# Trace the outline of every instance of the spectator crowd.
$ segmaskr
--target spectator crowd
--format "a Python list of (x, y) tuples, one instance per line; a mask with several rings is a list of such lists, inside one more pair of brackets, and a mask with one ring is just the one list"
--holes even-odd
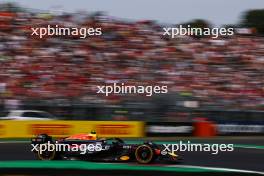
[[(123, 99), (134, 98), (141, 95), (122, 95), (105, 97), (96, 93), (96, 86), (111, 83), (124, 83), (132, 85), (168, 85), (169, 92), (198, 99), (200, 105), (245, 109), (263, 109), (264, 105), (264, 38), (256, 35), (236, 35), (229, 37), (214, 39), (207, 37), (198, 38), (186, 36), (173, 39), (167, 38), (162, 35), (162, 24), (152, 21), (130, 21), (111, 17), (101, 13), (95, 14), (78, 13), (68, 14), (39, 13), (24, 11), (15, 12), (3, 10), (0, 14), (0, 94), (1, 100), (15, 104), (19, 104), (26, 100), (50, 99), (78, 100), (80, 102), (103, 102), (107, 104), (121, 103)], [(74, 36), (47, 36), (42, 39), (32, 36), (32, 27), (48, 26), (46, 25), (57, 25), (71, 27), (102, 27), (102, 36), (90, 36), (84, 39)], [(140, 96), (146, 99), (151, 97)]]

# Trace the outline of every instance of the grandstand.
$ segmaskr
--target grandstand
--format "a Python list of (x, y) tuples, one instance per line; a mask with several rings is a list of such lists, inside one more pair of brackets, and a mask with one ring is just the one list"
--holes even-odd
[[(180, 39), (171, 39), (162, 37), (161, 32), (162, 26), (158, 23), (151, 21), (135, 21), (115, 19), (104, 14), (89, 14), (77, 13), (57, 15), (32, 12), (28, 10), (16, 10), (21, 8), (4, 7), (0, 13), (0, 87), (1, 105), (4, 109), (10, 102), (14, 108), (32, 106), (42, 101), (42, 108), (47, 109), (48, 105), (57, 105), (64, 108), (70, 105), (85, 105), (89, 104), (90, 110), (99, 105), (110, 106), (116, 105), (118, 110), (128, 104), (141, 105), (136, 99), (140, 99), (142, 103), (152, 102), (160, 97), (149, 97), (130, 95), (115, 95), (107, 97), (96, 94), (95, 86), (115, 82), (128, 82), (132, 85), (140, 84), (149, 85), (168, 85), (170, 95), (162, 97), (158, 104), (150, 107), (161, 106), (169, 96), (173, 95), (180, 98), (172, 100), (170, 105), (164, 105), (170, 110), (171, 105), (184, 106), (184, 101), (197, 101), (200, 108), (232, 109), (249, 110), (264, 110), (264, 38), (253, 35), (235, 35), (231, 37), (214, 40), (210, 38), (192, 38), (187, 36)], [(55, 37), (51, 36), (40, 39), (30, 35), (32, 26), (44, 26), (59, 24), (63, 26), (85, 27), (101, 27), (104, 35), (83, 39), (76, 37)]]

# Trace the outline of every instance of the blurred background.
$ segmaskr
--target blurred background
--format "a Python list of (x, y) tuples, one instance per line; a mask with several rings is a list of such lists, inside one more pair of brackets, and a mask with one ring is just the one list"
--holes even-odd
[[(20, 4), (1, 2), (0, 7), (0, 108), (1, 116), (6, 116), (6, 112), (12, 110), (40, 110), (49, 112), (59, 119), (84, 120), (130, 120), (153, 121), (190, 121), (195, 117), (204, 117), (217, 121), (233, 120), (244, 121), (263, 121), (264, 99), (264, 9), (247, 9), (237, 15), (238, 19), (234, 21), (218, 19), (211, 21), (207, 19), (191, 19), (185, 20), (186, 15), (175, 21), (143, 20), (131, 18), (114, 17), (105, 12), (65, 11), (59, 6), (44, 10), (45, 6), (36, 4), (31, 7), (24, 6)], [(129, 94), (111, 95), (107, 97), (96, 93), (96, 86), (114, 82), (121, 83), (148, 85), (168, 85), (169, 93), (150, 97)], [(47, 26), (48, 24), (72, 27), (101, 27), (104, 35), (82, 39), (78, 37), (46, 37), (42, 39), (31, 37), (31, 27), (42, 26)], [(162, 28), (181, 24), (189, 24), (193, 27), (235, 27), (235, 36), (214, 38), (202, 36), (187, 36), (171, 39), (162, 36)], [(223, 14), (223, 19), (227, 19), (231, 7), (227, 7), (227, 14)], [(230, 17), (234, 18), (234, 13)]]
[[(253, 175), (254, 171), (263, 174), (264, 120), (264, 1), (256, 0), (245, 1), (241, 0), (224, 1), (201, 0), (167, 1), (141, 0), (111, 0), (103, 1), (73, 0), (75, 1), (53, 0), (38, 1), (32, 0), (0, 0), (0, 175), (27, 175), (31, 173), (39, 175), (74, 175), (87, 175), (87, 170), (90, 174), (113, 175), (170, 175), (182, 172), (186, 175), (200, 174), (220, 175), (232, 173), (230, 168), (243, 170), (237, 175)], [(141, 144), (146, 140), (154, 140), (160, 144), (174, 144), (182, 140), (186, 142), (190, 140), (194, 143), (234, 144), (234, 152), (222, 152), (215, 156), (207, 152), (180, 152), (179, 156), (184, 158), (183, 165), (179, 164), (169, 165), (167, 169), (168, 173), (163, 173), (166, 166), (157, 164), (151, 167), (125, 164), (115, 165), (107, 163), (101, 164), (82, 162), (36, 162), (36, 158), (30, 150), (30, 138), (39, 134), (47, 134), (53, 137), (64, 137), (81, 133), (89, 133), (94, 129), (100, 137), (122, 137), (129, 143)], [(209, 36), (178, 36), (173, 39), (163, 35), (163, 27), (176, 27), (181, 24), (201, 28), (227, 27), (235, 29), (235, 35), (226, 37), (222, 36), (214, 40)], [(154, 94), (150, 97), (140, 94), (112, 94), (108, 96), (97, 94), (97, 87), (115, 83), (125, 83), (125, 85), (139, 85), (168, 86), (168, 94)], [(89, 28), (102, 28), (102, 36), (91, 36), (81, 40), (79, 36), (46, 36), (42, 38), (31, 36), (32, 28), (50, 26)]]

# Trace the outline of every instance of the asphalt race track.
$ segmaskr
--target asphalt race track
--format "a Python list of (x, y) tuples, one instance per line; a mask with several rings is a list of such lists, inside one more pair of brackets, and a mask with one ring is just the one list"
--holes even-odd
[[(211, 167), (222, 168), (235, 169), (244, 170), (257, 171), (264, 172), (264, 148), (253, 147), (249, 147), (249, 141), (243, 141), (245, 142), (239, 140), (235, 141), (231, 139), (228, 141), (210, 141), (210, 143), (222, 143), (220, 142), (227, 143), (233, 141), (233, 143), (240, 144), (248, 144), (243, 147), (235, 147), (234, 151), (230, 152), (219, 152), (216, 156), (208, 152), (183, 152), (179, 154), (185, 159), (178, 165), (188, 166), (190, 165), (193, 166)], [(35, 160), (36, 158), (31, 151), (31, 147), (30, 143), (26, 142), (4, 142), (0, 141), (0, 161), (23, 160)], [(264, 141), (262, 137), (256, 141), (250, 141), (250, 144), (254, 143), (255, 145), (264, 146), (263, 143)]]

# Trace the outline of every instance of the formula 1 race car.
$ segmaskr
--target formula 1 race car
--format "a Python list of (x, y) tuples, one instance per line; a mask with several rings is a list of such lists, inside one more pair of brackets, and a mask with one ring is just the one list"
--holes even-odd
[(122, 139), (118, 138), (108, 138), (110, 139), (101, 138), (97, 139), (95, 133), (90, 134), (84, 134), (74, 135), (63, 139), (53, 140), (51, 136), (44, 134), (37, 135), (36, 137), (31, 139), (31, 144), (34, 148), (34, 152), (40, 160), (82, 160), (86, 161), (119, 162), (123, 162), (136, 161), (141, 164), (147, 164), (155, 161), (176, 162), (180, 160), (179, 156), (173, 153), (167, 152), (162, 152), (162, 146), (156, 144), (152, 142), (145, 142), (142, 144), (126, 144)]

